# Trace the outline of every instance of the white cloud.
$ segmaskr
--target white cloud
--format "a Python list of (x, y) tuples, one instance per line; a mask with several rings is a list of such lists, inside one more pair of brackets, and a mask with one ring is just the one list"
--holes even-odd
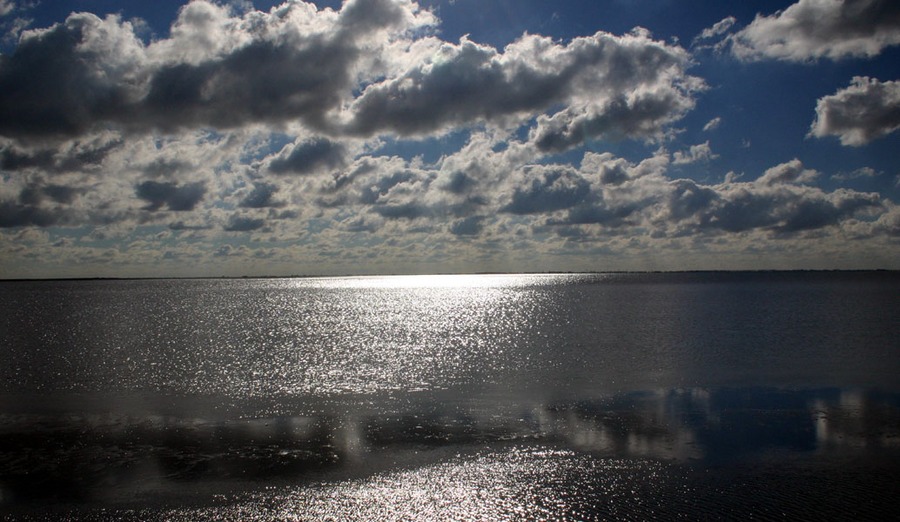
[(817, 178), (819, 173), (812, 169), (804, 169), (802, 163), (796, 158), (792, 160), (767, 169), (764, 173), (755, 183), (762, 185), (771, 186), (785, 184), (801, 184), (811, 182)]
[[(396, 262), (413, 255), (435, 262), (463, 252), (462, 242), (481, 254), (506, 259), (595, 251), (619, 252), (639, 244), (649, 252), (662, 243), (714, 238), (724, 245), (824, 230), (841, 231), (866, 211), (868, 227), (857, 225), (855, 234), (887, 234), (891, 225), (879, 196), (850, 190), (825, 191), (815, 186), (817, 173), (795, 160), (770, 168), (755, 181), (740, 181), (733, 174), (718, 186), (675, 177), (676, 166), (716, 159), (708, 141), (671, 154), (661, 147), (643, 162), (590, 151), (577, 164), (555, 164), (556, 155), (596, 138), (663, 141), (706, 86), (688, 73), (691, 57), (682, 47), (655, 40), (643, 29), (621, 36), (601, 32), (566, 42), (528, 34), (500, 49), (470, 41), (446, 42), (434, 35), (436, 17), (410, 1), (356, 0), (335, 11), (296, 0), (263, 12), (197, 0), (183, 7), (169, 37), (144, 44), (133, 25), (118, 18), (73, 13), (63, 24), (26, 32), (18, 48), (0, 64), (0, 142), (0, 163), (7, 178), (0, 188), (0, 256), (21, 263), (21, 238), (5, 229), (44, 231), (45, 255), (75, 263), (177, 263), (178, 259), (207, 268), (224, 259), (276, 259), (293, 272), (339, 257), (376, 269), (398, 271)], [(820, 101), (826, 133), (842, 132), (833, 121), (851, 95), (842, 91)], [(407, 145), (424, 149), (441, 146), (444, 156), (427, 160), (396, 155)], [(845, 91), (892, 89), (894, 83), (865, 80)], [(710, 38), (730, 31), (728, 18), (710, 30)], [(54, 241), (61, 226), (77, 240)], [(461, 135), (469, 140), (455, 150), (446, 147)], [(703, 127), (709, 132), (723, 121), (717, 116)], [(106, 248), (111, 238), (121, 241), (119, 250)]]
[(695, 43), (699, 41), (711, 39), (724, 34), (730, 30), (736, 22), (736, 18), (732, 16), (729, 16), (716, 23), (712, 26), (703, 30), (695, 39)]
[(719, 157), (718, 155), (713, 153), (708, 141), (700, 144), (690, 146), (688, 151), (676, 151), (673, 155), (673, 164), (680, 165), (701, 162), (706, 162)]
[(848, 172), (843, 172), (833, 175), (832, 179), (844, 181), (861, 178), (872, 178), (884, 174), (870, 167), (861, 167), (861, 168)]
[(811, 127), (809, 135), (817, 137), (837, 136), (843, 145), (862, 146), (873, 140), (891, 133), (900, 128), (900, 81), (888, 81), (882, 82), (874, 78), (862, 77), (854, 77), (849, 87), (819, 99), (816, 108), (816, 118)]
[(794, 61), (805, 61), (825, 58), (836, 60), (852, 57), (872, 57), (881, 53), (884, 48), (900, 44), (900, 4), (894, 0), (800, 0), (788, 8), (771, 15), (758, 15), (750, 25), (731, 36), (732, 51), (739, 59), (752, 60), (770, 58)]
[(406, 135), (441, 133), (451, 126), (483, 122), (516, 123), (561, 103), (565, 108), (550, 116), (541, 116), (535, 136), (537, 145), (544, 150), (562, 150), (598, 135), (645, 138), (659, 135), (666, 125), (678, 119), (693, 106), (693, 94), (703, 88), (702, 81), (683, 72), (688, 65), (688, 55), (683, 49), (652, 40), (645, 31), (636, 31), (623, 37), (600, 32), (590, 37), (577, 38), (565, 46), (543, 36), (525, 35), (501, 51), (464, 39), (458, 44), (445, 43), (426, 61), (414, 64), (401, 75), (369, 86), (349, 109), (345, 128), (353, 133), (365, 135), (390, 132)]
[(16, 7), (14, 0), (0, 0), (0, 16), (4, 16), (12, 12)]
[(720, 125), (722, 121), (722, 117), (715, 117), (705, 124), (702, 131), (708, 132), (717, 129)]
[(227, 129), (256, 124), (287, 124), (298, 121), (310, 127), (325, 127), (326, 115), (340, 108), (352, 95), (353, 89), (384, 74), (384, 64), (394, 63), (381, 55), (397, 47), (397, 41), (408, 41), (436, 21), (433, 15), (407, 0), (350, 0), (337, 12), (302, 2), (288, 2), (266, 13), (254, 10), (237, 16), (228, 8), (203, 0), (195, 0), (182, 8), (168, 38), (143, 45), (132, 24), (112, 15), (102, 19), (88, 13), (72, 13), (65, 22), (46, 29), (25, 31), (17, 48), (0, 67), (0, 84), (7, 95), (0, 99), (0, 134), (20, 139), (69, 137), (111, 126), (137, 132), (160, 130), (167, 132), (203, 127)]

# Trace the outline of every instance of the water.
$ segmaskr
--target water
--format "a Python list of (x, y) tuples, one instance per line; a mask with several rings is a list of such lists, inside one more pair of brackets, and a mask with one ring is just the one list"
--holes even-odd
[(277, 520), (370, 519), (554, 519), (755, 517), (882, 516), (896, 511), (900, 490), (892, 478), (900, 469), (900, 275), (884, 272), (430, 276), (285, 279), (7, 282), (0, 284), (0, 513), (10, 518)]

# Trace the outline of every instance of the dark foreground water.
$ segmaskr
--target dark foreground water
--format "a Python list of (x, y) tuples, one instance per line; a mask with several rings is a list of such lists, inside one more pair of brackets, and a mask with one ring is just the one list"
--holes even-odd
[(291, 520), (767, 518), (884, 519), (900, 508), (900, 274), (871, 273), (734, 273), (389, 277), (308, 279), (8, 282), (0, 287), (0, 516), (14, 519)]

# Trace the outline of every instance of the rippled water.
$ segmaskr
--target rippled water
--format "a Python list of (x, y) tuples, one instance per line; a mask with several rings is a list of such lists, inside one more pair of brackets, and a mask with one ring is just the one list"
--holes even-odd
[(220, 520), (622, 518), (814, 515), (849, 512), (865, 500), (864, 516), (891, 513), (900, 497), (892, 476), (900, 470), (900, 278), (894, 273), (733, 273), (434, 276), (285, 279), (0, 282), (0, 515), (19, 518), (71, 515), (77, 518)]

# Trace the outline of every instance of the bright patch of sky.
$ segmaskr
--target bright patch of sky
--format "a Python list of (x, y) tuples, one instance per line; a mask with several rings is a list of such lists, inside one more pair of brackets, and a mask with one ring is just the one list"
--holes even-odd
[(900, 4), (889, 0), (811, 0), (751, 2), (636, 0), (549, 2), (533, 0), (349, 0), (345, 2), (80, 0), (73, 2), (1, 0), (0, 16), (0, 277), (248, 275), (518, 271), (821, 268), (900, 268), (900, 14)]

